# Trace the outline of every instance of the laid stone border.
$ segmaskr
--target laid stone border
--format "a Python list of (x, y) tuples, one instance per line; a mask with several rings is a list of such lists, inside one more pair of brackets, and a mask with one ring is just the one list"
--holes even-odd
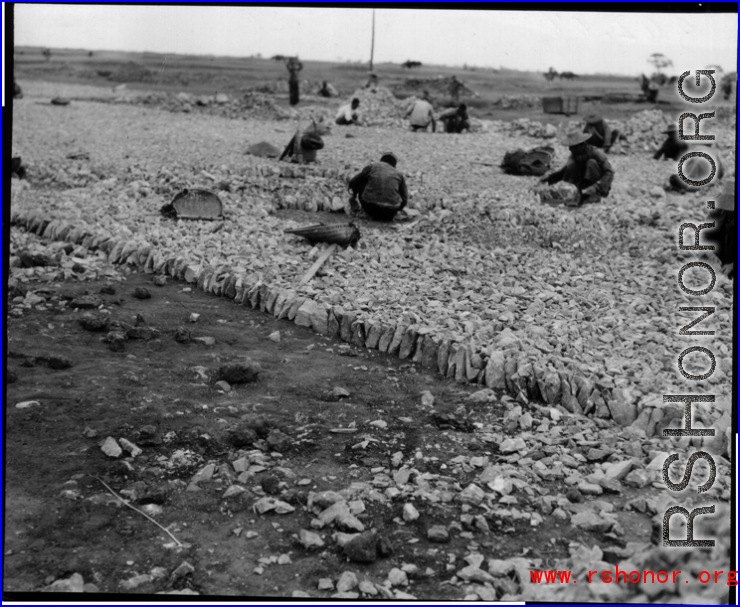
[(219, 267), (194, 263), (183, 256), (165, 258), (154, 245), (141, 239), (127, 240), (114, 238), (102, 230), (45, 218), (41, 211), (32, 209), (11, 212), (11, 225), (19, 226), (47, 240), (66, 241), (92, 251), (103, 251), (110, 263), (134, 265), (149, 273), (165, 274), (194, 285), (204, 292), (227, 298), (305, 327), (327, 337), (338, 338), (357, 347), (377, 350), (416, 364), (424, 369), (460, 383), (471, 383), (506, 392), (521, 403), (540, 400), (552, 406), (561, 406), (568, 412), (590, 416), (600, 425), (610, 418), (623, 426), (632, 425), (652, 435), (664, 417), (664, 408), (647, 406), (638, 413), (637, 406), (628, 402), (625, 393), (619, 388), (611, 389), (566, 368), (562, 362), (547, 366), (536, 360), (529, 359), (520, 350), (517, 337), (505, 330), (501, 333), (497, 345), (478, 350), (435, 334), (429, 329), (400, 318), (395, 325), (359, 319), (359, 314), (300, 295), (292, 289), (259, 281), (251, 283), (227, 266)]

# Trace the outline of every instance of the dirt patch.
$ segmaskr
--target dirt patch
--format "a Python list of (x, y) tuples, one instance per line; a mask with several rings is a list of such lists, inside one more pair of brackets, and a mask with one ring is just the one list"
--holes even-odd
[[(133, 274), (101, 294), (106, 281), (44, 285), (48, 310), (32, 309), (9, 321), (9, 371), (18, 379), (8, 386), (4, 581), (6, 592), (31, 592), (76, 572), (100, 591), (145, 593), (189, 589), (208, 595), (287, 596), (298, 590), (328, 597), (335, 591), (317, 592), (317, 581), (347, 569), (380, 583), (393, 567), (414, 564), (411, 593), (425, 598), (463, 598), (458, 584), (439, 585), (439, 576), (452, 577), (459, 557), (472, 549), (501, 560), (523, 554), (548, 561), (567, 556), (568, 541), (615, 543), (643, 539), (650, 529), (649, 518), (623, 512), (623, 538), (573, 530), (566, 521), (539, 527), (492, 512), (485, 517), (490, 531), (484, 534), (460, 514), (468, 509), (457, 501), (413, 500), (420, 517), (412, 522), (403, 520), (404, 500), (365, 501), (358, 518), (366, 529), (375, 529), (392, 548), (392, 554), (369, 565), (349, 564), (327, 530), (317, 530), (326, 540), (325, 550), (309, 552), (297, 540), (301, 529), (310, 529), (314, 515), (305, 508), (310, 493), (345, 490), (353, 484), (371, 484), (380, 492), (396, 485), (392, 476), (408, 468), (421, 486), (428, 479), (448, 478), (451, 497), (477, 479), (480, 469), (465, 463), (475, 456), (494, 464), (508, 459), (488, 435), (512, 405), (504, 398), (477, 405), (468, 399), (474, 388), (439, 380), (391, 357), (331, 340), (224, 299), (207, 296), (178, 282), (156, 287), (148, 276)], [(148, 328), (147, 339), (129, 339), (121, 352), (113, 352), (103, 333), (85, 330), (79, 321), (88, 312), (60, 304), (97, 297), (112, 326)], [(210, 384), (212, 373), (222, 364), (241, 361), (245, 356), (262, 366), (258, 380), (223, 393)], [(155, 506), (155, 519), (189, 548), (164, 548), (171, 539), (141, 515), (116, 503), (102, 482), (140, 508)], [(101, 451), (100, 442), (108, 436), (132, 441), (143, 450), (139, 456), (110, 458)], [(252, 507), (259, 499), (272, 496), (296, 508), (290, 514), (257, 514)], [(234, 431), (245, 423), (263, 427), (251, 445), (234, 446)], [(427, 531), (436, 524), (451, 528), (449, 544), (428, 542)], [(214, 338), (215, 345), (177, 343), (177, 328), (187, 328), (192, 339)], [(238, 480), (231, 462), (247, 456), (254, 474)], [(193, 475), (214, 463), (214, 478), (193, 484)], [(521, 509), (532, 512), (534, 494), (520, 493)], [(195, 568), (184, 577), (170, 576), (185, 560)], [(68, 360), (70, 368), (49, 369), (49, 358)], [(153, 297), (143, 300), (131, 297), (137, 288), (147, 288)], [(244, 486), (244, 492), (225, 498), (225, 491), (232, 485)], [(421, 403), (424, 390), (435, 394), (432, 408)], [(552, 483), (546, 493), (566, 492), (563, 483)], [(619, 503), (654, 488), (620, 496)], [(14, 405), (30, 400), (39, 404), (20, 409)], [(390, 481), (385, 488), (377, 479), (385, 473)], [(282, 556), (291, 566), (270, 562)], [(191, 313), (200, 315), (196, 323), (188, 323)], [(168, 572), (159, 579), (152, 572)]]

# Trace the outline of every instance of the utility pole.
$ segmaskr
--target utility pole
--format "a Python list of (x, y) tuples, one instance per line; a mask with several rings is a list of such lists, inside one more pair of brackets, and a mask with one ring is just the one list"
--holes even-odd
[(371, 48), (371, 52), (369, 69), (372, 73), (373, 69), (374, 47), (375, 27), (375, 11), (373, 8), (372, 19), (372, 27)]

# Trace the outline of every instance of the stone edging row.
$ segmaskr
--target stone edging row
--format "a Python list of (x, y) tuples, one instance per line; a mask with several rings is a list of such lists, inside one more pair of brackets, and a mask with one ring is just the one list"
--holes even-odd
[(94, 234), (86, 227), (74, 226), (61, 220), (48, 220), (39, 210), (31, 210), (11, 213), (11, 225), (19, 226), (48, 240), (65, 241), (92, 251), (104, 251), (110, 263), (135, 265), (149, 273), (165, 274), (195, 285), (202, 291), (231, 299), (238, 303), (269, 313), (278, 319), (286, 319), (328, 337), (340, 339), (357, 347), (374, 349), (420, 365), (424, 369), (460, 383), (477, 383), (491, 389), (504, 391), (525, 405), (530, 400), (541, 400), (552, 406), (560, 405), (567, 411), (600, 419), (613, 419), (622, 426), (633, 424), (646, 430), (650, 436), (662, 417), (660, 408), (646, 407), (638, 414), (636, 405), (626, 402), (621, 390), (604, 387), (576, 373), (546, 367), (523, 357), (514, 339), (496, 349), (489, 347), (480, 351), (433, 334), (432, 330), (399, 320), (395, 326), (356, 318), (357, 314), (300, 295), (292, 289), (259, 282), (249, 285), (244, 277), (232, 273), (231, 268), (196, 264), (182, 256), (166, 258), (151, 243), (117, 239), (103, 233)]

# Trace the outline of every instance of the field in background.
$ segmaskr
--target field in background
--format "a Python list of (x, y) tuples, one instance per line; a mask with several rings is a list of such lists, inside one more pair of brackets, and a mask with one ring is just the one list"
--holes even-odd
[[(18, 47), (15, 52), (15, 75), (22, 87), (23, 79), (90, 84), (103, 87), (111, 87), (124, 84), (131, 89), (205, 94), (224, 93), (235, 96), (280, 82), (287, 83), (288, 73), (282, 61), (252, 57), (244, 58), (94, 51), (53, 49), (50, 61), (45, 61), (42, 48)], [(640, 88), (635, 78), (604, 75), (586, 75), (572, 81), (558, 79), (548, 83), (542, 73), (426, 65), (408, 70), (398, 64), (383, 63), (374, 65), (381, 85), (389, 88), (402, 98), (418, 92), (407, 80), (456, 76), (476, 93), (476, 97), (465, 99), (477, 117), (493, 119), (515, 119), (524, 115), (533, 119), (559, 123), (560, 117), (542, 113), (541, 109), (503, 108), (495, 102), (504, 96), (531, 95), (579, 95), (582, 99), (580, 115), (592, 110), (599, 110), (607, 118), (622, 119), (634, 112), (654, 106), (640, 100)], [(344, 98), (367, 82), (368, 68), (366, 63), (305, 61), (300, 77), (310, 85), (302, 87), (302, 94), (313, 93), (322, 80), (330, 81)], [(675, 89), (662, 89), (657, 106), (666, 111), (679, 111), (679, 105)], [(276, 96), (276, 101), (287, 106), (287, 92)], [(446, 105), (450, 99), (437, 97), (438, 104)], [(326, 100), (327, 105), (335, 105), (336, 101)]]

